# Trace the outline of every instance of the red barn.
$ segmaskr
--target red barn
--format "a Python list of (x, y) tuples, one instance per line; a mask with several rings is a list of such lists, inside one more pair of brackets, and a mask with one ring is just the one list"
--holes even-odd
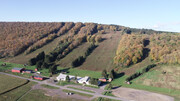
[(14, 68), (10, 71), (20, 73), (25, 69), (23, 68)]
[(44, 80), (44, 78), (39, 76), (35, 76), (32, 78), (39, 80)]

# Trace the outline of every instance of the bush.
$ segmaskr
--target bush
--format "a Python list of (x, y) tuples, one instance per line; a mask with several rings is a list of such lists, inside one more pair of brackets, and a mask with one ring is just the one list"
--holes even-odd
[(90, 84), (97, 85), (98, 85), (99, 80), (96, 78), (90, 78)]

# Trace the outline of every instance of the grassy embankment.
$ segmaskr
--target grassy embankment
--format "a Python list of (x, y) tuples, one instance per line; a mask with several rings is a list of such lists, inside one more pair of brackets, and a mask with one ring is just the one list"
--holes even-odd
[(73, 91), (69, 90), (67, 90), (63, 89), (63, 92), (72, 93), (84, 96), (88, 97), (92, 97), (93, 95), (86, 94)]
[(44, 84), (42, 84), (40, 85), (46, 88), (53, 89), (58, 89), (60, 88), (56, 87)]
[(90, 90), (83, 89), (72, 87), (68, 87), (66, 88), (71, 88), (77, 90), (79, 90), (91, 93), (96, 93), (94, 91), (90, 91)]
[(98, 98), (96, 98), (91, 101), (121, 101), (119, 100), (115, 100), (106, 98), (100, 97)]

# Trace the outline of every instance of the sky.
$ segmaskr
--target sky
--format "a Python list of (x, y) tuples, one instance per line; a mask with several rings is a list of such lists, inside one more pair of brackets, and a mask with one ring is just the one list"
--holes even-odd
[(163, 31), (167, 31), (180, 32), (180, 0), (0, 0), (0, 21), (6, 21), (11, 22), (18, 21), (23, 22), (21, 21), (30, 22), (92, 22), (102, 24), (113, 24), (125, 26), (135, 28), (144, 28), (158, 30)]

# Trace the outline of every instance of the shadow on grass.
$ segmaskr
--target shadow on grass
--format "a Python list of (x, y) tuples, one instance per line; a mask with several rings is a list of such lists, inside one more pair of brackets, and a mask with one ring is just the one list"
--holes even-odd
[(57, 69), (56, 74), (59, 73), (69, 73), (69, 69), (71, 68), (63, 68), (65, 69), (58, 70)]
[(125, 75), (125, 72), (123, 72), (116, 74), (116, 75), (115, 79), (119, 78)]
[(122, 86), (120, 85), (118, 86), (112, 87), (112, 89), (116, 89)]

